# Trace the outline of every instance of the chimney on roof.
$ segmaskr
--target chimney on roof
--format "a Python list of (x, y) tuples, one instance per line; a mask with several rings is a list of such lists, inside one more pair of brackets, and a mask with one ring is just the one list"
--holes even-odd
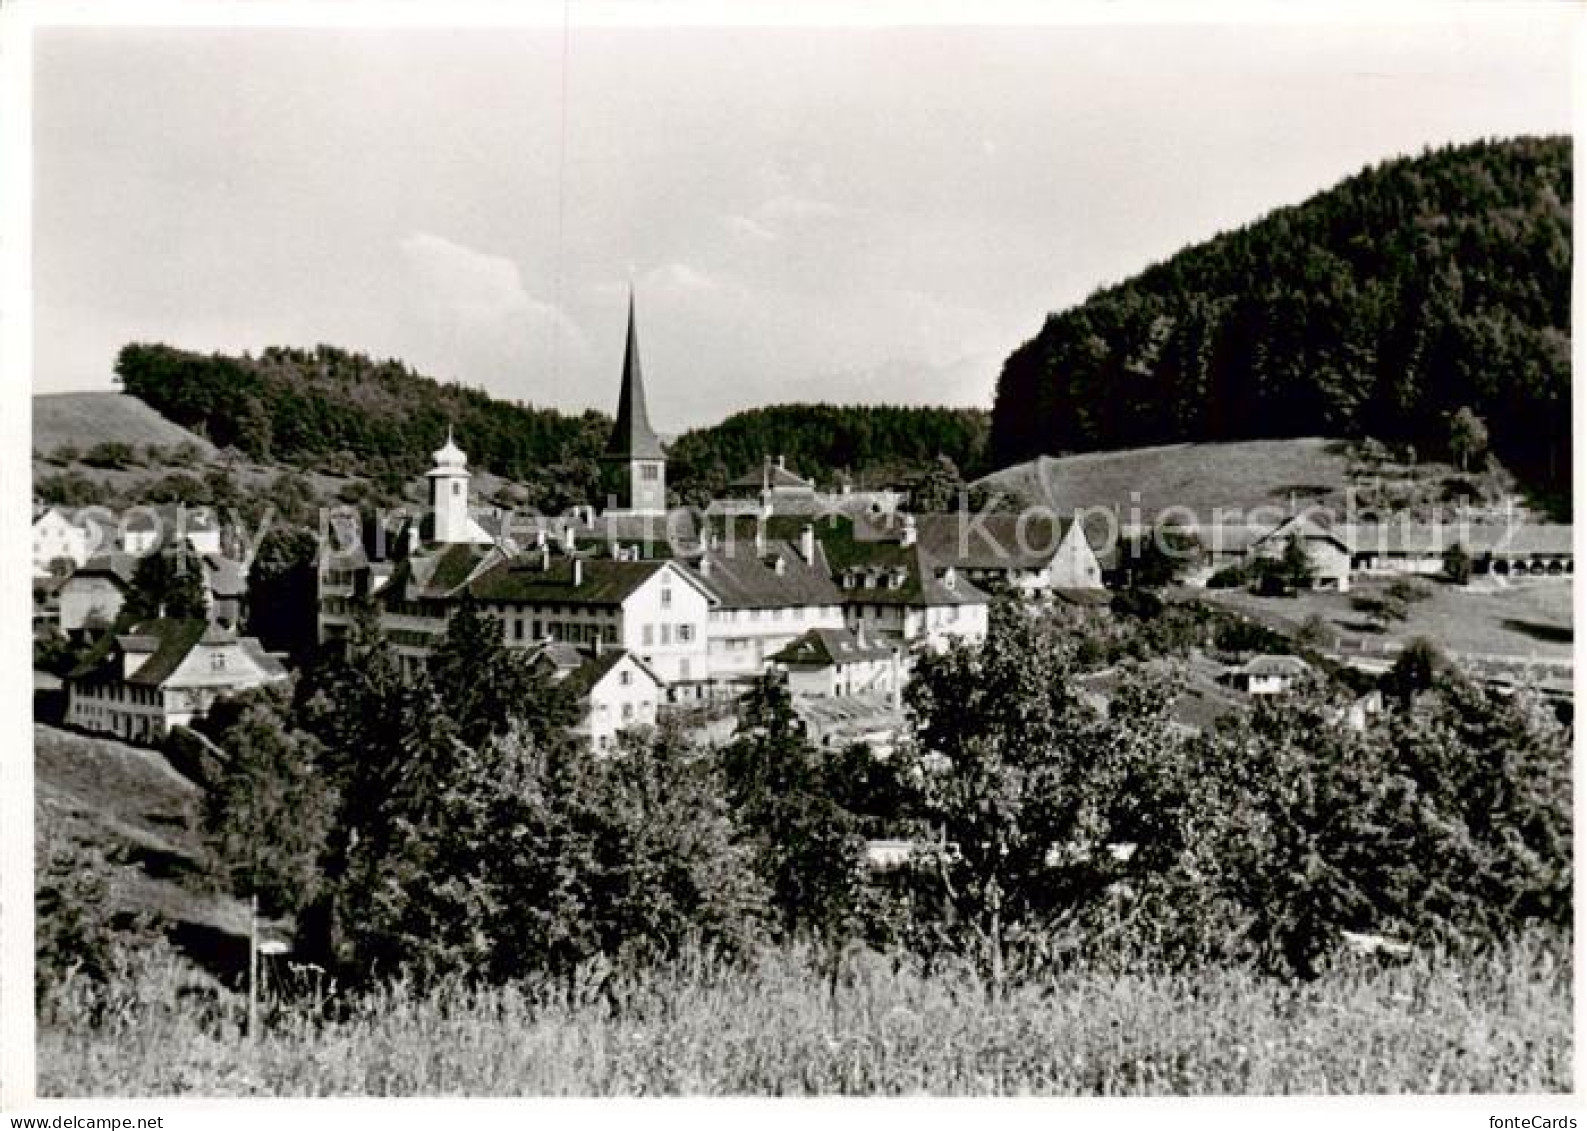
[(802, 558), (807, 564), (814, 564), (815, 548), (815, 538), (812, 524), (806, 524), (801, 532), (799, 546), (799, 551)]
[(579, 587), (583, 584), (584, 560), (579, 557), (574, 557), (573, 562), (572, 583), (575, 588)]
[(549, 572), (550, 568), (550, 557), (551, 553), (549, 545), (542, 541), (540, 548), (541, 571), (545, 572)]
[(913, 515), (907, 513), (902, 516), (900, 539), (900, 545), (907, 547), (915, 545), (917, 537), (915, 520)]
[(709, 578), (711, 573), (711, 562), (709, 556), (702, 556), (698, 564), (698, 571), (702, 578)]
[(777, 467), (779, 471), (786, 470), (786, 460), (784, 455), (780, 454), (777, 457)]
[(773, 561), (773, 571), (778, 576), (784, 576), (786, 572), (786, 559), (782, 554), (778, 554)]
[(570, 522), (562, 527), (562, 539), (564, 552), (570, 555), (576, 551), (577, 547), (577, 534), (575, 529)]

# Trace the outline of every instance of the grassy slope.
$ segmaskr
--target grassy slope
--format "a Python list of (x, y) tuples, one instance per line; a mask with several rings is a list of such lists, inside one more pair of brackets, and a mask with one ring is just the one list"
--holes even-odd
[(63, 445), (73, 445), (83, 450), (101, 442), (116, 441), (139, 446), (151, 445), (174, 446), (186, 442), (196, 445), (202, 453), (211, 454), (214, 450), (208, 442), (164, 417), (140, 400), (120, 392), (84, 392), (80, 393), (37, 394), (32, 397), (32, 445), (35, 451), (48, 453)]
[(113, 863), (110, 887), (119, 909), (152, 914), (170, 926), (195, 925), (237, 935), (246, 935), (248, 914), (240, 902), (206, 891), (198, 876), (201, 846), (197, 830), (200, 788), (175, 770), (160, 753), (107, 739), (93, 738), (35, 723), (35, 796), (37, 821), (55, 823), (74, 839), (99, 846)]
[(1133, 508), (1139, 508), (1143, 523), (1167, 506), (1190, 507), (1206, 522), (1215, 508), (1287, 507), (1292, 491), (1299, 502), (1341, 505), (1349, 473), (1349, 458), (1334, 441), (1317, 438), (1209, 444), (1187, 444), (1059, 457), (1044, 457), (994, 473), (980, 481), (985, 486), (1006, 490), (1066, 511), (1083, 507), (1118, 508), (1127, 523)]
[(687, 960), (633, 988), (618, 987), (616, 1014), (594, 988), (571, 1005), (558, 995), (536, 1007), (512, 990), (415, 995), (402, 989), (346, 1001), (343, 1016), (327, 1022), (306, 1007), (275, 1014), (271, 1028), (251, 1052), (237, 1037), (235, 1020), (205, 1023), (191, 1011), (151, 1008), (119, 1033), (77, 1025), (44, 1030), (40, 1037), (41, 1093), (57, 1095), (196, 1094), (380, 1095), (821, 1094), (1057, 1095), (1444, 1092), (1542, 1093), (1569, 1090), (1572, 1077), (1572, 991), (1568, 945), (1532, 939), (1482, 960), (1423, 955), (1397, 970), (1347, 962), (1310, 986), (1294, 987), (1236, 969), (1178, 975), (1065, 973), (1016, 989), (995, 1005), (977, 977), (950, 968), (925, 979), (874, 955), (857, 956), (833, 999), (815, 970), (795, 952), (773, 951), (752, 971), (730, 971)]

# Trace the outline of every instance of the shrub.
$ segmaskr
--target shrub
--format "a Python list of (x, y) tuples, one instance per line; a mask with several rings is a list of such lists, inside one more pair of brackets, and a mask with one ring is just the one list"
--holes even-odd
[(118, 441), (104, 441), (90, 447), (82, 459), (91, 466), (110, 469), (118, 469), (126, 466), (134, 461), (134, 453), (131, 445)]

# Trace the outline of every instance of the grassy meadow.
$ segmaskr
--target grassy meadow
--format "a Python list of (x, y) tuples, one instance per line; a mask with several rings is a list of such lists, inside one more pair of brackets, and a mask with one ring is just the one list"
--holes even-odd
[(1313, 614), (1320, 616), (1332, 634), (1345, 642), (1375, 650), (1425, 636), (1447, 651), (1468, 654), (1492, 654), (1568, 662), (1573, 658), (1573, 582), (1567, 579), (1535, 580), (1508, 587), (1464, 590), (1431, 578), (1420, 581), (1428, 596), (1409, 605), (1407, 619), (1382, 631), (1351, 605), (1352, 597), (1378, 594), (1393, 579), (1370, 578), (1353, 581), (1350, 592), (1307, 591), (1290, 597), (1263, 597), (1240, 589), (1198, 590), (1194, 595), (1250, 614), (1289, 632)]
[(1568, 943), (1534, 937), (1488, 958), (1462, 961), (1423, 955), (1398, 968), (1344, 962), (1310, 985), (1296, 986), (1242, 970), (1152, 975), (1061, 974), (1018, 987), (994, 1004), (975, 974), (949, 969), (925, 978), (873, 954), (855, 955), (834, 995), (797, 951), (769, 951), (754, 968), (731, 970), (684, 960), (639, 982), (598, 990), (596, 978), (581, 979), (570, 993), (443, 989), (421, 997), (401, 987), (344, 999), (332, 993), (333, 1009), (315, 1009), (310, 995), (270, 1010), (267, 1031), (251, 1047), (241, 1035), (242, 1005), (234, 995), (195, 985), (178, 959), (151, 957), (121, 1000), (94, 1025), (69, 1005), (38, 1037), (41, 1095), (908, 1095), (1124, 1095), (1490, 1092), (1545, 1093), (1571, 1089), (1572, 987)]

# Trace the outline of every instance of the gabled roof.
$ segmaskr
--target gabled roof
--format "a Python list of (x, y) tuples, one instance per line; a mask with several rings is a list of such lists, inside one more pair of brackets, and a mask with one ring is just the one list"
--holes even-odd
[(510, 603), (619, 606), (654, 576), (668, 566), (664, 561), (623, 561), (593, 557), (579, 559), (581, 580), (576, 586), (574, 559), (553, 556), (548, 563), (543, 563), (537, 554), (529, 553), (506, 561), (498, 561), (469, 582), (465, 590), (477, 600)]
[(1336, 531), (1320, 524), (1307, 513), (1293, 515), (1266, 533), (1257, 537), (1251, 544), (1256, 545), (1273, 540), (1286, 540), (1298, 536), (1304, 540), (1319, 540), (1331, 542), (1348, 552), (1351, 547), (1347, 530)]
[[(987, 604), (987, 595), (952, 569), (952, 562), (935, 563), (917, 542), (906, 547), (891, 524), (841, 518), (816, 524), (815, 530), (846, 603), (927, 606)], [(867, 588), (862, 582), (868, 577), (880, 583)], [(858, 583), (851, 587), (843, 583), (852, 576)]]
[(776, 488), (814, 490), (814, 483), (790, 470), (781, 464), (768, 461), (760, 466), (749, 470), (730, 482), (727, 486), (736, 489), (760, 489), (763, 485)]
[(630, 291), (626, 351), (617, 414), (605, 453), (608, 459), (665, 459), (659, 438), (649, 422), (638, 347), (634, 297)]
[(104, 635), (69, 677), (75, 679), (121, 679), (119, 660), (122, 653), (148, 656), (124, 682), (144, 686), (161, 686), (172, 676), (195, 647), (205, 644), (215, 645), (236, 643), (267, 677), (285, 677), (287, 671), (276, 658), (267, 653), (256, 638), (238, 636), (233, 632), (200, 619), (163, 618), (140, 622), (124, 635)]
[(1310, 673), (1313, 669), (1305, 660), (1293, 655), (1260, 654), (1252, 657), (1242, 666), (1234, 670), (1235, 674), (1241, 674), (1252, 677), (1301, 677)]
[(74, 578), (100, 577), (110, 580), (123, 587), (130, 585), (135, 574), (139, 556), (123, 551), (105, 551), (93, 555), (67, 579), (68, 582)]
[(967, 513), (921, 514), (914, 518), (917, 542), (933, 561), (971, 569), (1039, 569), (1049, 564), (1073, 525), (1073, 519), (1036, 513), (979, 515)]
[(637, 656), (618, 648), (609, 648), (585, 659), (583, 664), (569, 675), (563, 685), (580, 700), (588, 696), (626, 657), (658, 687), (665, 687), (664, 681)]
[[(843, 602), (843, 595), (832, 579), (824, 551), (817, 540), (813, 562), (806, 562), (794, 543), (780, 540), (765, 542), (763, 553), (758, 553), (752, 541), (723, 543), (706, 550), (691, 565), (694, 576), (715, 595), (723, 608), (764, 608), (836, 606)], [(776, 562), (781, 559), (784, 572), (776, 573)]]
[(847, 629), (816, 628), (808, 631), (768, 658), (774, 661), (794, 666), (813, 667), (831, 667), (845, 664), (889, 659), (893, 655), (890, 648), (876, 641), (863, 640)]

